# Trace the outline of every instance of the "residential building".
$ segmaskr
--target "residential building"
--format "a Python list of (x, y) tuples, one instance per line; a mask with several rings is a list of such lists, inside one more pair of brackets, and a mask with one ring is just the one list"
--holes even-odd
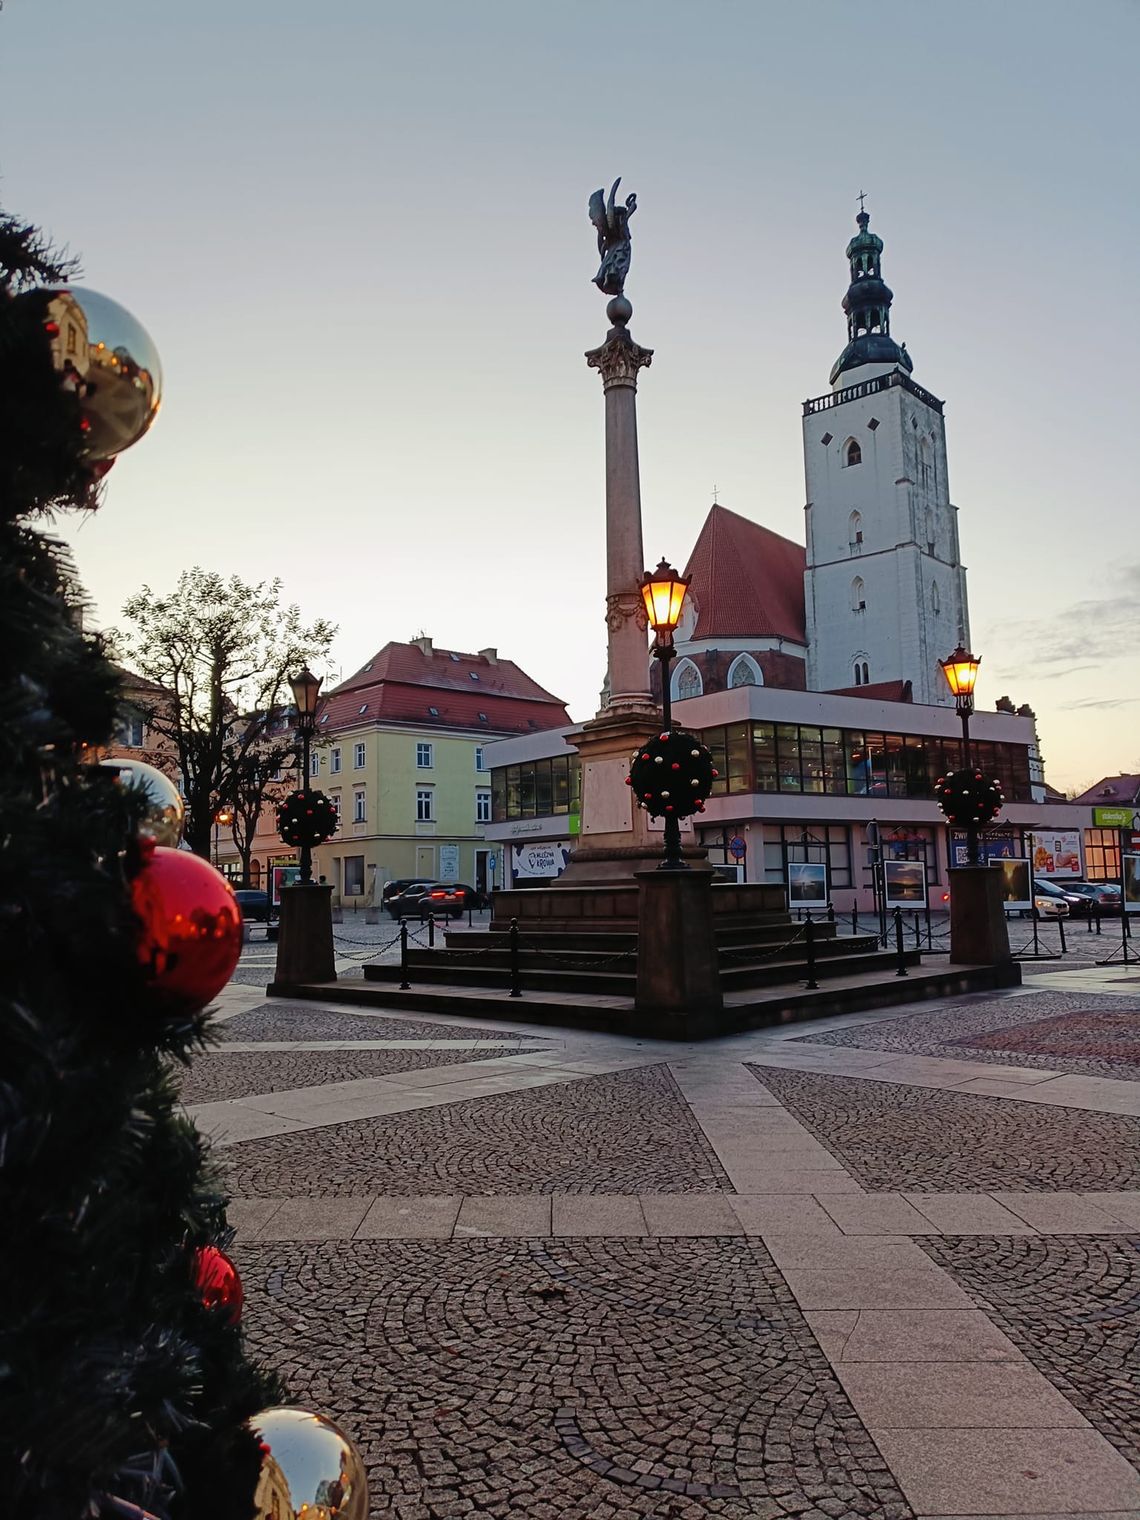
[(428, 636), (405, 643), (389, 643), (322, 700), (312, 756), (312, 785), (330, 795), (342, 818), (338, 835), (314, 852), (314, 875), (326, 877), (342, 904), (357, 905), (373, 902), (384, 881), (400, 878), (458, 880), (483, 889), (502, 882), (501, 858), (485, 837), (491, 816), (491, 774), (485, 756), (490, 743), (506, 736), (544, 732), (569, 722), (564, 704), (491, 647), (474, 654), (436, 648)]

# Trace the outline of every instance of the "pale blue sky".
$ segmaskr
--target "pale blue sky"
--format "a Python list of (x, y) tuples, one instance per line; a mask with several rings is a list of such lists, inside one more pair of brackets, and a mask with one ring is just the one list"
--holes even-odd
[(646, 558), (684, 562), (712, 497), (802, 542), (801, 400), (824, 391), (844, 338), (845, 247), (862, 187), (895, 295), (891, 331), (913, 354), (916, 380), (946, 399), (951, 495), (958, 505), (982, 704), (1006, 693), (1037, 708), (1050, 779), (1061, 786), (1140, 762), (1136, 677), (1140, 551), (1136, 533), (1137, 147), (1134, 101), (1140, 10), (1131, 0), (881, 3), (568, 3), (201, 0), (191, 7), (140, 0), (8, 0), (0, 14), (0, 201), (81, 253), (87, 283), (128, 305), (157, 340), (166, 372), (166, 405), (152, 435), (116, 464), (101, 513), (69, 536), (105, 623), (143, 581), (164, 590), (192, 563), (253, 579), (278, 576), (306, 614), (340, 622), (335, 659), (346, 675), (385, 642), (426, 630), (443, 647), (497, 647), (567, 701), (575, 718), (592, 715), (604, 666), (602, 387), (581, 356), (605, 331), (587, 197), (618, 174), (638, 198), (631, 279), (635, 337), (657, 354), (638, 391)]

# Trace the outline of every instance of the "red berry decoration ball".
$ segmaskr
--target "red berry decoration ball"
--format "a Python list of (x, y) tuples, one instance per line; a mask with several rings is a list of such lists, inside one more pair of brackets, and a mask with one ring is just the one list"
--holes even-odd
[(194, 1284), (204, 1309), (218, 1311), (231, 1326), (240, 1323), (244, 1299), (244, 1291), (240, 1276), (232, 1260), (219, 1248), (211, 1245), (198, 1248), (194, 1254), (192, 1274)]
[[(705, 801), (711, 792), (715, 775), (709, 750), (689, 732), (674, 730), (649, 739), (632, 762), (629, 780), (639, 804), (653, 816), (673, 815), (681, 818), (703, 810)], [(667, 768), (669, 775), (664, 777), (659, 767)]]
[(315, 846), (332, 837), (339, 827), (339, 817), (334, 803), (323, 792), (299, 790), (291, 793), (278, 805), (276, 817), (279, 835), (283, 842), (293, 847)]
[(186, 851), (158, 846), (143, 851), (143, 864), (131, 882), (131, 902), (141, 926), (137, 952), (156, 1000), (166, 1011), (189, 1015), (206, 1006), (228, 982), (240, 956), (243, 937), (242, 917), (232, 889), (221, 874), (199, 857)]
[(988, 779), (979, 771), (970, 769), (949, 772), (936, 782), (934, 789), (935, 798), (948, 821), (955, 826), (988, 825), (998, 817), (1005, 800), (1004, 796), (996, 782)]

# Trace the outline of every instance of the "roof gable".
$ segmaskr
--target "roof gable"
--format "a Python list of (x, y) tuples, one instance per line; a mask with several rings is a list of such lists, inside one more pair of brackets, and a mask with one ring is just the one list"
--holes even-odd
[(778, 637), (806, 645), (804, 593), (805, 548), (720, 505), (712, 505), (686, 567), (698, 616), (690, 639)]

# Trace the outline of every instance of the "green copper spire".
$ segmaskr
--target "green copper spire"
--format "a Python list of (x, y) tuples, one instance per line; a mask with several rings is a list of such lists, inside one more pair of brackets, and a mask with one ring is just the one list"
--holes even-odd
[(830, 378), (833, 386), (839, 375), (868, 364), (896, 364), (908, 372), (914, 367), (910, 355), (890, 337), (890, 310), (894, 294), (882, 279), (880, 265), (883, 243), (879, 237), (869, 232), (869, 214), (862, 208), (856, 218), (859, 230), (847, 245), (846, 254), (850, 264), (851, 282), (841, 304), (848, 320), (848, 344), (833, 367)]

